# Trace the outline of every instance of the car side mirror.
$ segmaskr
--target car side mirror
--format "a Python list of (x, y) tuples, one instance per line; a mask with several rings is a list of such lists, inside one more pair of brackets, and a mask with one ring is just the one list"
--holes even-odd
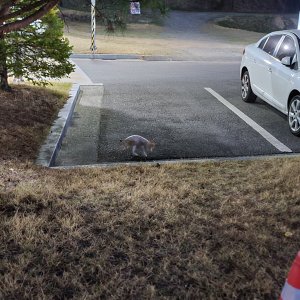
[(289, 67), (293, 66), (292, 65), (292, 57), (287, 57), (289, 56), (282, 58), (281, 63), (286, 66)]

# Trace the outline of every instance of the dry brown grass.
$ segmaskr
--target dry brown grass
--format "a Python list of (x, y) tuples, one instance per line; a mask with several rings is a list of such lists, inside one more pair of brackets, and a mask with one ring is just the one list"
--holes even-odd
[[(227, 28), (215, 25), (211, 21), (200, 29), (202, 32), (208, 34), (212, 39), (211, 41), (203, 40), (200, 35), (199, 38), (191, 37), (182, 39), (182, 33), (176, 31), (168, 35), (164, 34), (165, 27), (152, 24), (129, 24), (127, 30), (123, 33), (117, 33), (109, 36), (101, 26), (97, 26), (96, 37), (96, 44), (98, 48), (95, 53), (108, 54), (128, 54), (151, 55), (162, 55), (180, 57), (187, 59), (199, 59), (199, 57), (207, 57), (207, 55), (216, 55), (212, 50), (212, 45), (216, 45), (221, 51), (227, 51), (234, 48), (237, 53), (241, 53), (245, 45), (258, 40), (263, 35), (258, 33), (235, 29)], [(73, 53), (91, 53), (90, 48), (91, 41), (90, 32), (90, 24), (79, 22), (67, 22), (68, 26), (65, 29), (65, 35), (69, 40), (73, 48)], [(194, 49), (192, 53), (197, 49), (197, 55), (192, 55), (190, 49)]]
[[(283, 285), (286, 274), (299, 248), (299, 228), (300, 198), (298, 165), (299, 159), (279, 159), (255, 161), (168, 165), (160, 166), (118, 167), (110, 169), (87, 169), (59, 170), (36, 167), (31, 162), (23, 163), (24, 157), (2, 161), (0, 171), (0, 299), (61, 299), (65, 298), (86, 299), (113, 298), (151, 299), (164, 298), (219, 299), (277, 299)], [(16, 148), (22, 144), (22, 136), (18, 136), (19, 143), (15, 143)], [(26, 153), (31, 160), (33, 150)], [(10, 115), (8, 122), (14, 122)], [(13, 105), (19, 105), (16, 99)], [(14, 149), (13, 154), (21, 150)]]
[[(162, 27), (154, 24), (128, 24), (128, 28), (124, 34), (120, 33), (116, 33), (113, 35), (108, 35), (104, 28), (101, 26), (97, 26), (96, 33), (96, 44), (98, 48), (96, 53), (113, 54), (133, 54), (148, 55), (152, 54), (163, 55), (168, 55), (172, 53), (171, 47), (168, 47), (168, 42), (160, 37)], [(73, 53), (90, 53), (91, 38), (90, 33), (90, 23), (72, 22), (68, 22), (65, 31), (65, 36), (69, 39), (70, 43), (73, 47)]]
[(36, 155), (42, 140), (45, 138), (52, 123), (59, 110), (63, 105), (68, 94), (70, 84), (57, 84), (47, 89), (22, 85), (13, 87), (13, 93), (0, 91), (0, 159), (8, 159), (17, 158), (22, 160), (33, 159)]

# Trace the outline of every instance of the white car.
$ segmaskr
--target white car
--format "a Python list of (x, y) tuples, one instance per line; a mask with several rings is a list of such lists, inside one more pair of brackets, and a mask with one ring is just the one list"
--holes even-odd
[(265, 36), (256, 43), (247, 46), (244, 50), (240, 68), (241, 88), (241, 93), (242, 99), (246, 102), (254, 102), (257, 96), (277, 109), (288, 116), (288, 120), (290, 131), (295, 135), (300, 136), (300, 55), (299, 51), (300, 35), (300, 30), (286, 30), (271, 33)]

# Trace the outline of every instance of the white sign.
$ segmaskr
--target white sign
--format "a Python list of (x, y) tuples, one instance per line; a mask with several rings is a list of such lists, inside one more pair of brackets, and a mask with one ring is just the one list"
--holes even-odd
[(131, 14), (135, 15), (137, 14), (141, 14), (140, 7), (140, 2), (131, 2), (130, 5), (130, 10)]

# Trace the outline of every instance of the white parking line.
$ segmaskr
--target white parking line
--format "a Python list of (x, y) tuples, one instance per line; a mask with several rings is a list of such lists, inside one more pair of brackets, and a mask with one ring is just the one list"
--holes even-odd
[(283, 152), (292, 152), (292, 150), (282, 143), (267, 131), (259, 125), (249, 117), (242, 112), (216, 92), (210, 88), (205, 88), (205, 90), (209, 92), (211, 94), (219, 101), (223, 104), (238, 116), (256, 131), (270, 143), (280, 151)]

